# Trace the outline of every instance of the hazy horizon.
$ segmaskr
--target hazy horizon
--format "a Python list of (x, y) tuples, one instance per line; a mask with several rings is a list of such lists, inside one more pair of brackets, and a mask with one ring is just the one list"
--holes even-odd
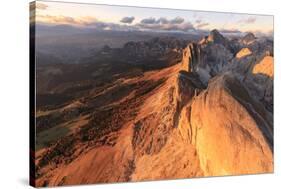
[(36, 24), (49, 25), (47, 26), (62, 25), (67, 25), (82, 28), (87, 28), (105, 30), (128, 31), (142, 31), (165, 32), (200, 33), (198, 34), (208, 32), (213, 29), (217, 29), (224, 34), (229, 34), (240, 35), (244, 33), (251, 32), (257, 35), (273, 36), (273, 16), (267, 15), (262, 15), (227, 13), (200, 11), (182, 10), (151, 8), (132, 7), (122, 6), (99, 5), (95, 4), (76, 4), (64, 2), (36, 1), (32, 8), (30, 19), (31, 23), (35, 23), (35, 17), (36, 19)]

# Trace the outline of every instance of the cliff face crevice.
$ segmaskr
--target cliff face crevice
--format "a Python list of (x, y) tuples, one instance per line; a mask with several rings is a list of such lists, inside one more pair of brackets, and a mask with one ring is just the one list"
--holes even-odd
[(200, 49), (196, 43), (191, 43), (187, 45), (187, 47), (183, 50), (183, 54), (182, 63), (186, 68), (186, 71), (189, 72), (195, 72), (196, 70), (196, 68), (200, 61)]

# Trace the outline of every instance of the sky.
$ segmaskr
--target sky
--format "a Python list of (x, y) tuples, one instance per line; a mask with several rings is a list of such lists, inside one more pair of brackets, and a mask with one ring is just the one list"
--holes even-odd
[(240, 34), (238, 33), (252, 32), (257, 34), (272, 35), (273, 33), (273, 16), (267, 15), (252, 15), (246, 14), (224, 13), (183, 10), (165, 9), (149, 8), (129, 7), (104, 5), (86, 4), (44, 1), (37, 1), (35, 6), (33, 5), (31, 13), (31, 21), (42, 24), (55, 25), (65, 24), (80, 27), (86, 27), (107, 30), (140, 30), (163, 31), (188, 32), (192, 32), (209, 31), (216, 28), (224, 33)]

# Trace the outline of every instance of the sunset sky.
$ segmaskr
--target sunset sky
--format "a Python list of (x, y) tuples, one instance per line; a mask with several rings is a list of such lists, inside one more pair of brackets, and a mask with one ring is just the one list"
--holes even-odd
[[(273, 16), (225, 13), (179, 10), (148, 8), (126, 7), (102, 5), (84, 4), (72, 3), (37, 1), (35, 14), (36, 14), (36, 23), (57, 25), (60, 24), (67, 24), (82, 27), (86, 27), (101, 28), (105, 30), (142, 30), (165, 31), (179, 31), (183, 32), (206, 31), (214, 29), (218, 29), (227, 33), (250, 32), (268, 34), (272, 35), (273, 29)], [(34, 20), (34, 11), (31, 15), (31, 20)]]

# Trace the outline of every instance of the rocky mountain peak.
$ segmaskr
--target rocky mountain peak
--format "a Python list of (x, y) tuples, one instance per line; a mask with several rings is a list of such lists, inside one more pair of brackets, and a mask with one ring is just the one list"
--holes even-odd
[(217, 29), (213, 29), (210, 33), (210, 34), (221, 35)]
[(256, 39), (255, 35), (252, 33), (250, 32), (246, 34), (242, 39), (243, 42), (247, 44), (250, 43)]
[(208, 41), (221, 44), (225, 44), (226, 40), (222, 34), (220, 34), (220, 32), (216, 29), (215, 29), (211, 31), (208, 37)]

